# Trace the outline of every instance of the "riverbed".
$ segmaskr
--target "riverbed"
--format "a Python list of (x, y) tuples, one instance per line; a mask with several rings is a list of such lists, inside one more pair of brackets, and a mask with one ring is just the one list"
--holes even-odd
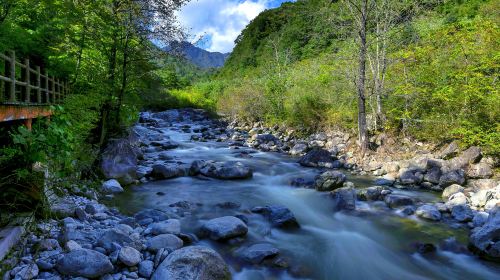
[[(397, 210), (389, 209), (383, 201), (366, 202), (357, 200), (355, 211), (334, 211), (330, 194), (312, 189), (293, 187), (290, 182), (295, 178), (311, 180), (320, 173), (319, 169), (302, 167), (297, 163), (297, 159), (280, 153), (259, 151), (248, 147), (232, 145), (230, 141), (195, 141), (191, 139), (200, 133), (192, 132), (206, 126), (207, 122), (185, 118), (181, 121), (169, 122), (154, 128), (180, 146), (167, 151), (170, 161), (190, 165), (194, 160), (239, 161), (253, 169), (253, 178), (240, 180), (221, 180), (199, 176), (185, 176), (167, 180), (151, 181), (129, 188), (109, 202), (125, 214), (133, 214), (144, 209), (165, 209), (176, 202), (187, 201), (191, 209), (180, 215), (182, 232), (196, 234), (203, 223), (210, 219), (230, 215), (242, 215), (246, 218), (249, 231), (246, 237), (228, 242), (219, 242), (202, 239), (198, 243), (214, 248), (230, 266), (233, 279), (437, 279), (499, 279), (500, 268), (497, 264), (483, 261), (465, 251), (468, 229), (459, 225), (424, 221), (413, 216), (405, 216)], [(234, 254), (239, 248), (260, 242), (270, 243), (280, 250), (280, 256), (286, 260), (287, 268), (279, 268), (263, 265), (250, 265), (240, 261)], [(272, 227), (264, 217), (250, 211), (254, 206), (283, 205), (292, 211), (300, 225), (300, 229), (286, 230)], [(424, 202), (433, 202), (441, 199), (435, 193), (392, 188), (393, 193), (403, 193)], [(348, 171), (343, 171), (358, 189), (373, 186), (374, 177), (350, 175)], [(428, 253), (419, 251), (419, 244), (434, 244), (438, 250)], [(152, 152), (145, 157), (157, 158), (157, 154)]]

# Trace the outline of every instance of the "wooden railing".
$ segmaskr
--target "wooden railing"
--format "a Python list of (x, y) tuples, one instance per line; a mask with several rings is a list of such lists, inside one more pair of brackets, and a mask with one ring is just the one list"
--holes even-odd
[[(40, 66), (37, 66), (33, 69), (28, 58), (22, 63), (16, 61), (16, 55), (13, 50), (5, 54), (0, 53), (0, 104), (29, 106), (34, 105), (48, 105), (60, 103), (69, 92), (69, 87), (67, 83), (56, 78), (48, 75), (46, 71), (41, 72)], [(4, 69), (2, 73), (1, 65), (2, 61)]]

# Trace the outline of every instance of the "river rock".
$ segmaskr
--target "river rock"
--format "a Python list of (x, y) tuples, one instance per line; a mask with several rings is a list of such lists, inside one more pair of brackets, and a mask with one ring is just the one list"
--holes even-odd
[(382, 178), (377, 178), (374, 182), (375, 185), (382, 186), (391, 186), (393, 185), (395, 181), (394, 179)]
[(168, 233), (173, 234), (179, 234), (181, 230), (181, 224), (179, 220), (177, 219), (168, 219), (168, 220), (150, 224), (146, 230), (145, 233), (150, 233), (154, 235), (164, 234)]
[(248, 228), (245, 223), (241, 220), (233, 216), (226, 216), (213, 219), (205, 222), (201, 228), (201, 233), (208, 236), (213, 240), (224, 240), (236, 237), (243, 236), (248, 232)]
[(102, 184), (101, 191), (105, 194), (111, 194), (120, 193), (124, 191), (122, 187), (118, 181), (114, 179), (109, 179), (111, 180), (106, 181)]
[(380, 186), (373, 186), (358, 190), (357, 194), (357, 198), (362, 201), (374, 201), (383, 199), (382, 191), (384, 190), (388, 190), (388, 188)]
[(19, 267), (18, 268), (18, 272), (14, 275), (14, 279), (29, 280), (30, 280), (37, 277), (39, 273), (39, 269), (37, 265), (32, 263), (30, 264), (23, 265)]
[(142, 256), (140, 252), (134, 248), (126, 246), (121, 248), (119, 253), (118, 258), (122, 263), (128, 266), (136, 266), (141, 260)]
[(254, 264), (258, 264), (262, 263), (265, 259), (269, 259), (274, 257), (279, 254), (279, 250), (270, 244), (266, 243), (258, 243), (260, 244), (255, 244), (247, 248), (242, 249), (238, 250), (238, 254), (241, 258), (247, 262)]
[(493, 176), (493, 172), (491, 168), (488, 164), (480, 162), (481, 163), (475, 164), (470, 166), (467, 171), (467, 175), (469, 178), (476, 179), (485, 179), (489, 178)]
[(391, 208), (397, 208), (403, 206), (412, 205), (414, 204), (414, 200), (410, 197), (405, 195), (399, 194), (389, 194), (384, 199), (386, 204)]
[(423, 180), (424, 176), (422, 170), (414, 169), (402, 169), (400, 170), (399, 179), (401, 184), (406, 185), (416, 185), (420, 184)]
[(96, 251), (91, 250), (87, 249), (80, 249), (78, 250), (74, 250), (70, 252), (65, 254), (56, 264), (56, 268), (61, 274), (76, 277), (96, 278), (105, 274), (113, 272), (113, 266), (109, 259), (103, 254)]
[(483, 226), (486, 222), (488, 218), (489, 214), (487, 212), (479, 211), (474, 215), (474, 216), (472, 220), (473, 226), (474, 227), (479, 227)]
[(457, 141), (453, 141), (453, 142), (446, 146), (440, 153), (440, 157), (444, 159), (449, 159), (457, 155), (459, 151), (459, 146)]
[(429, 220), (435, 221), (439, 221), (441, 218), (441, 214), (439, 210), (434, 206), (432, 205), (426, 204), (417, 208), (416, 212), (415, 210), (416, 215), (422, 218)]
[(478, 179), (476, 180), (468, 180), (468, 185), (473, 188), (474, 191), (485, 190), (493, 189), (494, 188), (499, 184), (496, 180), (492, 179)]
[(116, 229), (111, 229), (104, 231), (99, 238), (97, 245), (105, 249), (109, 252), (113, 251), (115, 246), (112, 244), (114, 243), (118, 244), (122, 246), (128, 244), (132, 242), (132, 239), (125, 233), (120, 230)]
[(458, 170), (453, 170), (445, 173), (440, 177), (439, 181), (439, 185), (442, 187), (447, 187), (454, 184), (463, 185), (465, 182), (465, 175), (463, 170), (461, 169), (456, 169)]
[(457, 192), (449, 197), (448, 201), (445, 203), (448, 208), (449, 209), (450, 209), (454, 206), (459, 205), (463, 205), (468, 203), (468, 200), (464, 193), (460, 192)]
[(290, 154), (295, 156), (296, 155), (302, 155), (302, 154), (307, 152), (308, 148), (308, 145), (305, 143), (297, 143), (291, 148), (289, 152)]
[(468, 222), (472, 220), (474, 216), (474, 214), (468, 205), (463, 204), (461, 205), (456, 205), (451, 208), (451, 214), (454, 219), (460, 222)]
[(496, 260), (500, 259), (500, 251), (498, 250), (500, 245), (500, 208), (495, 208), (490, 212), (486, 222), (483, 226), (473, 229), (472, 233), (469, 239), (471, 247), (479, 254)]
[(222, 163), (219, 163), (211, 161), (194, 161), (190, 168), (190, 172), (193, 176), (199, 173), (205, 176), (220, 179), (230, 180), (233, 179), (244, 179), (252, 177), (253, 172), (251, 168), (240, 162), (234, 161), (230, 161)]
[(255, 207), (250, 211), (261, 214), (267, 217), (271, 224), (277, 227), (286, 228), (298, 228), (299, 226), (298, 222), (293, 214), (289, 209), (284, 206), (278, 205), (274, 205), (270, 206), (260, 207)]
[(463, 192), (465, 188), (457, 184), (453, 184), (445, 188), (442, 193), (442, 199), (445, 201), (447, 201), (450, 197), (452, 195), (459, 192)]
[(183, 245), (183, 241), (179, 238), (176, 236), (172, 234), (163, 234), (153, 237), (146, 242), (146, 246), (148, 250), (155, 253), (159, 250), (163, 248), (171, 250), (176, 250), (182, 247)]
[(138, 147), (133, 144), (131, 140), (127, 138), (128, 139), (123, 139), (111, 141), (104, 151), (101, 156), (101, 165), (100, 163), (101, 170), (107, 179), (116, 179), (122, 184), (127, 185), (132, 183), (137, 179), (136, 169), (137, 171), (137, 158), (140, 153)]
[(471, 205), (475, 206), (476, 207), (484, 207), (487, 203), (490, 200), (494, 198), (494, 192), (489, 190), (481, 190), (474, 193), (470, 196)]
[(430, 169), (428, 169), (423, 178), (424, 181), (429, 182), (435, 184), (439, 184), (439, 181), (442, 175), (442, 172), (440, 167), (433, 167)]
[(168, 179), (177, 177), (185, 175), (184, 174), (184, 170), (178, 166), (170, 164), (167, 165), (163, 164), (156, 164), (152, 166), (152, 169), (151, 176), (156, 179)]
[(344, 187), (336, 189), (330, 193), (333, 200), (333, 207), (335, 211), (346, 210), (355, 210), (356, 206), (355, 207), (356, 195), (356, 190), (352, 187)]
[(150, 278), (152, 274), (154, 269), (154, 265), (153, 261), (147, 260), (140, 262), (138, 268), (138, 272), (139, 276), (146, 278)]
[(156, 280), (172, 279), (173, 280), (228, 280), (232, 278), (227, 265), (219, 254), (213, 250), (209, 248), (201, 246), (190, 246), (175, 251), (168, 255), (166, 259), (158, 266), (151, 279)]
[(290, 181), (290, 185), (294, 187), (310, 188), (314, 188), (315, 181), (313, 180), (315, 179), (301, 178), (294, 178)]
[(330, 191), (343, 186), (343, 184), (346, 180), (346, 176), (341, 172), (337, 171), (327, 171), (315, 177), (315, 189), (319, 191)]
[(308, 167), (317, 167), (336, 168), (340, 168), (341, 166), (338, 161), (334, 161), (330, 152), (324, 149), (316, 148), (306, 153), (308, 154), (301, 157), (298, 161), (300, 165)]
[(144, 209), (146, 210), (142, 210), (134, 215), (134, 217), (138, 222), (144, 220), (149, 219), (156, 222), (166, 220), (172, 217), (172, 215), (171, 214), (166, 212), (167, 211), (162, 211), (155, 209)]

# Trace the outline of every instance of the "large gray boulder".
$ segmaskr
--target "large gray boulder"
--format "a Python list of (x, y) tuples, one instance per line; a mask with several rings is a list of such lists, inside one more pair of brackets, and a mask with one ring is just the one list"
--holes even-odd
[(488, 164), (481, 162), (480, 163), (472, 165), (467, 169), (467, 174), (468, 178), (477, 179), (485, 179), (490, 178), (493, 176), (493, 172), (491, 168)]
[(447, 187), (454, 184), (463, 185), (465, 182), (465, 174), (463, 170), (461, 169), (455, 169), (457, 170), (452, 170), (445, 173), (440, 177), (439, 181), (439, 185), (442, 187)]
[(201, 228), (202, 235), (207, 235), (210, 239), (215, 240), (224, 240), (236, 237), (243, 236), (248, 232), (248, 228), (244, 222), (238, 218), (231, 216), (226, 216), (217, 218), (205, 222)]
[(474, 251), (483, 256), (489, 258), (493, 259), (498, 260), (500, 259), (500, 250), (499, 252), (500, 244), (500, 208), (495, 208), (490, 212), (486, 222), (482, 227), (475, 228), (470, 236), (469, 241), (471, 246)]
[(297, 143), (290, 149), (289, 153), (292, 155), (300, 155), (308, 151), (308, 145), (305, 143)]
[(301, 157), (298, 161), (300, 165), (308, 167), (317, 167), (336, 168), (340, 168), (341, 164), (333, 159), (332, 155), (328, 150), (317, 148), (310, 151), (305, 155)]
[(464, 151), (458, 156), (448, 161), (447, 166), (450, 170), (455, 169), (462, 169), (466, 170), (470, 164), (478, 163), (481, 159), (482, 157), (482, 153), (480, 148), (475, 146), (473, 146)]
[(228, 280), (232, 278), (227, 265), (219, 254), (213, 250), (209, 248), (201, 246), (190, 246), (175, 251), (168, 255), (162, 263), (158, 266), (151, 279), (154, 280), (163, 280), (167, 279), (172, 280)]
[(146, 230), (145, 233), (150, 233), (154, 235), (165, 234), (169, 233), (178, 235), (181, 231), (181, 224), (179, 220), (177, 219), (169, 219), (165, 221), (162, 221), (150, 224)]
[(279, 205), (270, 205), (272, 206), (259, 207), (255, 207), (250, 211), (264, 215), (271, 223), (274, 226), (282, 228), (298, 228), (299, 225), (294, 215), (287, 207)]
[(109, 252), (111, 252), (114, 248), (115, 247), (113, 243), (116, 243), (122, 246), (125, 245), (132, 243), (132, 239), (130, 238), (128, 234), (118, 229), (113, 228), (105, 231), (101, 234), (97, 243), (98, 246), (103, 248), (107, 250)]
[(454, 219), (460, 222), (467, 222), (471, 221), (474, 217), (474, 214), (468, 205), (464, 204), (460, 204), (462, 205), (456, 205), (451, 208), (451, 214)]
[(417, 208), (415, 212), (417, 216), (421, 217), (421, 218), (433, 221), (439, 221), (441, 218), (441, 214), (439, 210), (435, 206), (427, 204), (426, 204)]
[(389, 194), (384, 199), (386, 204), (391, 208), (397, 208), (403, 206), (413, 205), (414, 204), (414, 200), (410, 197), (405, 195), (399, 194)]
[(342, 187), (344, 182), (346, 181), (346, 177), (342, 172), (336, 171), (327, 171), (315, 177), (315, 189), (319, 191), (331, 191), (337, 188), (338, 188)]
[(108, 257), (103, 254), (96, 251), (91, 250), (87, 249), (78, 249), (65, 254), (62, 258), (60, 258), (56, 265), (56, 268), (61, 274), (76, 277), (96, 278), (100, 276), (104, 275), (113, 271), (113, 266)]
[(451, 195), (456, 194), (454, 193), (463, 192), (465, 188), (457, 184), (453, 184), (445, 188), (442, 193), (442, 199), (445, 201), (447, 201)]
[(401, 171), (400, 169), (399, 179), (402, 185), (416, 185), (421, 184), (424, 178), (423, 171), (419, 169), (402, 169)]
[(185, 175), (184, 174), (184, 170), (178, 166), (174, 165), (173, 165), (156, 164), (152, 166), (152, 170), (150, 174), (153, 178), (158, 179), (168, 179), (177, 177)]
[(113, 140), (106, 148), (102, 154), (100, 166), (102, 172), (107, 179), (117, 179), (121, 184), (126, 185), (133, 183), (138, 179), (136, 174), (137, 166), (137, 158), (140, 154), (140, 149), (135, 145), (134, 145), (130, 139)]
[(124, 246), (126, 247), (121, 248), (119, 252), (118, 259), (124, 264), (128, 266), (136, 266), (141, 261), (142, 257), (141, 253), (139, 251), (134, 248), (128, 246)]
[(183, 241), (179, 238), (176, 236), (172, 234), (162, 234), (151, 238), (146, 242), (146, 246), (148, 250), (152, 252), (156, 252), (163, 248), (166, 249), (172, 250), (176, 250), (182, 247), (183, 245)]
[(445, 202), (446, 207), (449, 209), (450, 209), (454, 206), (459, 205), (464, 205), (468, 203), (469, 201), (465, 194), (461, 192), (458, 192), (450, 196), (447, 202)]
[(334, 208), (334, 210), (338, 211), (343, 210), (355, 210), (356, 192), (354, 188), (350, 187), (344, 187), (336, 189), (330, 193), (333, 200)]
[(111, 194), (120, 193), (124, 191), (122, 187), (118, 181), (114, 179), (111, 179), (106, 181), (102, 184), (101, 191), (105, 194)]
[(190, 171), (191, 175), (201, 174), (205, 176), (214, 178), (227, 180), (236, 179), (244, 179), (252, 177), (253, 173), (252, 169), (244, 164), (240, 162), (234, 161), (222, 162), (224, 163), (209, 161), (194, 161), (191, 166)]
[(357, 194), (357, 198), (362, 201), (371, 201), (382, 200), (383, 198), (382, 191), (388, 191), (390, 190), (386, 187), (382, 186), (373, 186), (358, 190)]
[(270, 244), (266, 243), (258, 243), (260, 244), (255, 244), (247, 248), (240, 249), (237, 253), (240, 258), (247, 262), (254, 264), (258, 264), (262, 263), (265, 259), (269, 259), (274, 257), (279, 254), (279, 250)]

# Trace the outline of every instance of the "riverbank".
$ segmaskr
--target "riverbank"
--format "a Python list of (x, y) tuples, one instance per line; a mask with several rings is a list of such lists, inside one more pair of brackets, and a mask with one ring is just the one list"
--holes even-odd
[[(73, 277), (124, 279), (179, 277), (183, 279), (259, 279), (270, 277), (285, 279), (336, 279), (348, 277), (399, 278), (407, 276), (413, 279), (429, 277), (441, 279), (455, 279), (465, 276), (486, 280), (499, 271), (494, 263), (483, 262), (469, 253), (466, 248), (469, 226), (477, 225), (478, 240), (485, 254), (495, 247), (495, 231), (499, 226), (497, 210), (490, 210), (489, 217), (462, 204), (459, 208), (472, 215), (472, 222), (458, 221), (453, 214), (453, 207), (432, 208), (442, 204), (440, 195), (409, 187), (401, 188), (399, 183), (381, 186), (375, 177), (358, 175), (361, 171), (343, 159), (342, 152), (332, 153), (307, 146), (299, 163), (285, 154), (259, 151), (251, 147), (273, 150), (280, 136), (268, 135), (265, 130), (254, 133), (210, 119), (204, 111), (188, 109), (141, 115), (141, 123), (135, 126), (130, 137), (112, 142), (104, 154), (101, 166), (105, 175), (115, 178), (106, 181), (96, 193), (82, 197), (69, 195), (54, 205), (53, 211), (60, 218), (39, 223), (24, 240), (16, 257), (9, 260), (14, 267), (3, 279), (57, 279)], [(437, 212), (442, 222), (436, 222)], [(449, 270), (441, 269), (445, 264)]]

